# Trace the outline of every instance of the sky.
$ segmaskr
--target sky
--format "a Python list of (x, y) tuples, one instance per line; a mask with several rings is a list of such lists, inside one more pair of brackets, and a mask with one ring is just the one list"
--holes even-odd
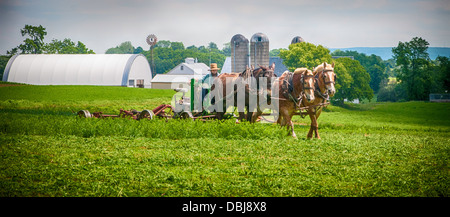
[(46, 28), (47, 34), (44, 41), (48, 43), (53, 39), (61, 40), (68, 38), (75, 42), (81, 41), (90, 49), (99, 54), (126, 41), (130, 41), (134, 47), (140, 46), (145, 50), (149, 49), (145, 38), (150, 34), (155, 34), (159, 40), (180, 41), (187, 47), (192, 45), (205, 46), (214, 41), (220, 49), (236, 34), (242, 34), (249, 40), (254, 33), (262, 32), (269, 38), (270, 49), (287, 48), (294, 37), (299, 36), (308, 42), (330, 48), (369, 47), (396, 47), (399, 41), (406, 42), (415, 37), (422, 37), (430, 43), (430, 47), (450, 47), (450, 0), (315, 0), (311, 1), (301, 0), (177, 0), (41, 0), (0, 0), (0, 54), (3, 54), (22, 43), (25, 38), (21, 36), (20, 31), (26, 25), (42, 26)]

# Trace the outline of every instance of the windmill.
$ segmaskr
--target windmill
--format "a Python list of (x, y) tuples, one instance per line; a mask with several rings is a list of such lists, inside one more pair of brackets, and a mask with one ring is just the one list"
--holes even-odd
[(153, 34), (151, 34), (147, 36), (146, 41), (149, 46), (150, 44), (151, 56), (151, 68), (152, 74), (156, 75), (155, 66), (154, 68), (153, 53), (153, 48), (154, 46), (157, 42), (157, 37)]

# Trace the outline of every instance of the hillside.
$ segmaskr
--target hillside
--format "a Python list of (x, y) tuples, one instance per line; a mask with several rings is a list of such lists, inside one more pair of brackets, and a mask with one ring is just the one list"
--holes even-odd
[[(374, 54), (381, 57), (383, 60), (387, 60), (392, 58), (392, 47), (353, 47), (349, 48), (329, 48), (331, 52), (332, 52), (336, 50), (348, 51), (346, 50), (352, 51), (356, 51), (359, 53), (363, 53), (367, 55), (371, 55)], [(450, 57), (450, 48), (446, 47), (429, 47), (428, 50), (430, 57), (433, 60), (437, 58), (437, 56), (443, 56)]]

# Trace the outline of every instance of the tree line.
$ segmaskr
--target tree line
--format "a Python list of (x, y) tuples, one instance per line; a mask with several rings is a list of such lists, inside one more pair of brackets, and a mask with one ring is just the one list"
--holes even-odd
[(44, 39), (47, 34), (46, 29), (40, 25), (39, 26), (25, 25), (25, 27), (20, 30), (22, 37), (26, 37), (23, 43), (12, 49), (6, 52), (11, 56), (17, 54), (95, 54), (92, 50), (87, 48), (86, 45), (79, 41), (75, 44), (71, 39), (67, 38), (62, 40), (54, 39), (49, 43), (45, 43)]
[[(344, 99), (351, 101), (355, 99), (362, 100), (366, 99), (371, 100), (377, 95), (377, 101), (428, 100), (429, 93), (447, 93), (450, 88), (450, 65), (449, 58), (440, 56), (435, 60), (431, 60), (427, 51), (429, 43), (420, 37), (416, 37), (408, 42), (399, 42), (397, 47), (392, 49), (394, 55), (392, 59), (384, 61), (378, 56), (359, 53), (355, 51), (343, 51), (337, 50), (331, 53), (326, 47), (306, 42), (291, 44), (288, 49), (274, 49), (270, 50), (270, 56), (278, 56), (282, 58), (285, 65), (292, 71), (299, 67), (306, 67), (310, 69), (324, 62), (334, 62), (337, 76), (336, 86), (337, 92), (334, 98), (334, 103), (343, 105)], [(153, 53), (150, 49), (145, 50), (141, 47), (134, 47), (130, 41), (124, 42), (117, 46), (106, 50), (105, 54), (143, 54), (158, 74), (166, 73), (189, 57), (195, 58), (199, 62), (207, 64), (216, 62), (221, 69), (226, 57), (231, 55), (230, 43), (225, 43), (223, 49), (219, 49), (216, 43), (211, 42), (206, 46), (191, 46), (185, 47), (182, 42), (173, 42), (166, 40), (160, 40), (153, 48)], [(2, 75), (5, 67), (10, 57), (15, 54), (95, 54), (80, 41), (76, 43), (68, 38), (62, 40), (54, 39), (49, 43), (45, 43), (44, 39), (47, 34), (46, 29), (40, 25), (38, 26), (25, 25), (20, 31), (21, 35), (25, 38), (22, 44), (8, 51), (6, 56), (0, 56), (0, 78)], [(334, 58), (343, 56), (351, 56), (354, 58)]]
[(185, 61), (186, 58), (190, 57), (195, 59), (199, 62), (209, 65), (211, 63), (217, 63), (219, 68), (222, 68), (226, 56), (230, 54), (229, 44), (225, 46), (221, 51), (214, 42), (210, 42), (207, 46), (201, 46), (197, 47), (193, 45), (186, 48), (182, 42), (173, 42), (166, 40), (161, 40), (156, 43), (153, 48), (153, 56), (150, 49), (145, 51), (142, 47), (135, 48), (129, 41), (121, 43), (121, 44), (115, 47), (107, 49), (106, 54), (135, 54), (140, 53), (147, 57), (150, 64), (153, 64), (156, 74), (165, 74), (179, 64)]
[[(427, 51), (429, 43), (425, 39), (418, 37), (414, 37), (410, 42), (399, 42), (397, 47), (392, 49), (394, 55), (392, 59), (384, 61), (378, 56), (374, 55), (369, 56), (353, 51), (343, 51), (337, 50), (332, 53), (325, 47), (305, 42), (290, 45), (288, 50), (284, 49), (277, 51), (287, 67), (292, 70), (298, 67), (305, 67), (312, 68), (323, 62), (335, 62), (335, 71), (337, 75), (337, 79), (336, 84), (337, 92), (334, 98), (335, 103), (342, 104), (344, 99), (352, 100), (357, 99), (361, 100), (366, 99), (371, 100), (377, 93), (377, 101), (387, 101), (428, 100), (430, 93), (447, 93), (450, 89), (450, 63), (448, 57), (438, 56), (435, 60), (431, 60)], [(338, 57), (352, 56), (354, 60), (347, 58), (342, 58), (332, 59), (333, 56)]]
[(18, 54), (95, 54), (94, 51), (86, 47), (86, 45), (80, 41), (76, 43), (70, 39), (66, 38), (62, 40), (54, 39), (49, 43), (45, 43), (44, 39), (47, 34), (46, 28), (41, 25), (37, 26), (25, 25), (25, 27), (20, 30), (21, 36), (25, 38), (23, 42), (19, 45), (7, 51), (7, 55), (0, 55), (0, 78), (2, 78), (4, 71), (9, 60), (13, 55)]
[[(306, 42), (300, 42), (302, 43), (291, 44), (288, 50), (282, 49), (279, 54), (283, 61), (290, 71), (292, 71), (300, 67), (305, 67), (311, 70), (324, 62), (330, 63), (335, 62), (335, 72), (337, 76), (335, 87), (337, 92), (333, 98), (333, 103), (341, 105), (344, 103), (344, 99), (351, 101), (355, 99), (367, 99), (371, 100), (374, 96), (374, 92), (370, 85), (370, 75), (358, 60), (353, 60), (349, 58), (341, 58), (333, 59), (329, 50), (321, 45), (316, 45)], [(345, 52), (338, 51), (338, 54), (348, 55)]]

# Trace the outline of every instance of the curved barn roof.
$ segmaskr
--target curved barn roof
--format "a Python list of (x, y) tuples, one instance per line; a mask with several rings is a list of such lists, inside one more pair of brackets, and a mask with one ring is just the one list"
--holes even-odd
[(9, 61), (5, 69), (3, 77), (3, 81), (40, 85), (94, 85), (117, 86), (128, 86), (128, 80), (140, 79), (144, 79), (144, 86), (149, 86), (152, 76), (149, 64), (146, 58), (141, 54), (25, 54), (23, 55), (15, 55)]

